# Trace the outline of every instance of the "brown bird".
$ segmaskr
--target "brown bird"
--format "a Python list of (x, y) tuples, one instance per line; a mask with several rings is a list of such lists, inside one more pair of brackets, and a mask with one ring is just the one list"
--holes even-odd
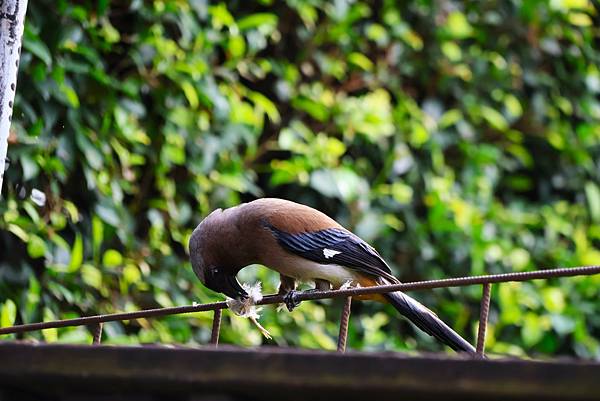
[[(200, 223), (193, 232), (189, 244), (192, 269), (206, 287), (239, 300), (246, 298), (247, 294), (236, 279), (237, 272), (250, 264), (261, 264), (279, 272), (281, 276), (280, 293), (286, 294), (286, 304), (290, 310), (295, 306), (294, 293), (296, 280), (314, 282), (317, 290), (336, 289), (347, 283), (353, 283), (365, 287), (369, 286), (401, 283), (392, 273), (391, 269), (375, 249), (360, 238), (323, 213), (308, 206), (281, 199), (265, 198), (226, 209), (216, 209)], [(458, 351), (474, 353), (476, 349), (418, 301), (400, 292), (362, 297), (390, 303), (402, 314), (422, 330)]]

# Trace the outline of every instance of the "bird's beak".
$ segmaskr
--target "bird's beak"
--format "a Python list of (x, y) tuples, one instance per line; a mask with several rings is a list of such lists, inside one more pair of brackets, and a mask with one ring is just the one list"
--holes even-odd
[(237, 280), (235, 275), (230, 273), (226, 273), (221, 270), (213, 269), (215, 270), (208, 270), (205, 276), (205, 286), (214, 291), (220, 292), (231, 298), (238, 300), (243, 300), (248, 298), (248, 294), (243, 288)]
[(243, 288), (240, 284), (235, 276), (231, 275), (227, 275), (224, 281), (225, 283), (224, 287), (222, 290), (223, 293), (232, 298), (238, 300), (248, 299), (248, 294)]

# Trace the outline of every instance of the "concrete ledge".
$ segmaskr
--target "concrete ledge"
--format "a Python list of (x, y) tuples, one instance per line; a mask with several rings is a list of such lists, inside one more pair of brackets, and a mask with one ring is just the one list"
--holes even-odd
[(119, 399), (154, 400), (163, 398), (189, 400), (219, 399), (224, 400), (304, 400), (311, 399), (344, 400), (455, 399), (588, 400), (600, 400), (600, 364), (568, 360), (548, 362), (516, 360), (479, 360), (433, 355), (422, 357), (411, 357), (396, 353), (373, 353), (351, 352), (343, 354), (321, 351), (265, 347), (255, 350), (230, 347), (202, 348), (155, 346), (88, 346), (32, 344), (0, 342), (0, 400), (39, 399), (90, 399), (98, 400)]

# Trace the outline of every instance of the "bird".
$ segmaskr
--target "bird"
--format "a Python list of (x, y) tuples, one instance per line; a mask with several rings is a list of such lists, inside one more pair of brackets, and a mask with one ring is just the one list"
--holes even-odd
[[(244, 300), (249, 296), (236, 277), (237, 273), (246, 266), (260, 264), (280, 273), (279, 293), (286, 295), (286, 304), (291, 311), (296, 304), (294, 299), (297, 281), (315, 283), (315, 290), (337, 289), (348, 284), (364, 287), (400, 283), (399, 279), (394, 276), (391, 269), (375, 248), (325, 214), (311, 207), (291, 201), (277, 198), (262, 198), (225, 209), (216, 209), (200, 222), (191, 235), (189, 241), (189, 252), (192, 269), (201, 282), (210, 289), (237, 300)], [(475, 353), (474, 347), (440, 319), (435, 313), (416, 300), (399, 291), (360, 297), (389, 303), (417, 327), (458, 352)]]

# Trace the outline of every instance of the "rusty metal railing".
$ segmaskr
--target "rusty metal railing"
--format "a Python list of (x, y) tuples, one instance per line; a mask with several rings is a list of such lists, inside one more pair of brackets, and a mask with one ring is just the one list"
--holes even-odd
[[(405, 291), (478, 285), (483, 285), (476, 351), (476, 356), (483, 358), (491, 295), (491, 287), (493, 283), (519, 282), (540, 279), (545, 279), (563, 277), (586, 276), (600, 274), (600, 265), (591, 266), (551, 269), (512, 273), (464, 277), (368, 287), (356, 287), (338, 290), (322, 291), (298, 292), (294, 298), (298, 302), (331, 298), (346, 298), (340, 320), (340, 328), (337, 348), (338, 352), (344, 352), (346, 348), (347, 334), (352, 297), (373, 294), (379, 294), (397, 291)], [(101, 342), (102, 326), (105, 322), (128, 320), (207, 311), (214, 311), (212, 330), (210, 343), (217, 347), (221, 323), (222, 310), (228, 308), (227, 302), (223, 301), (211, 303), (186, 306), (153, 309), (131, 312), (101, 315), (18, 325), (0, 328), (0, 335), (12, 334), (54, 328), (88, 325), (94, 326), (93, 337), (93, 343), (97, 344)], [(256, 305), (280, 304), (284, 302), (284, 295), (275, 294), (266, 296)]]

